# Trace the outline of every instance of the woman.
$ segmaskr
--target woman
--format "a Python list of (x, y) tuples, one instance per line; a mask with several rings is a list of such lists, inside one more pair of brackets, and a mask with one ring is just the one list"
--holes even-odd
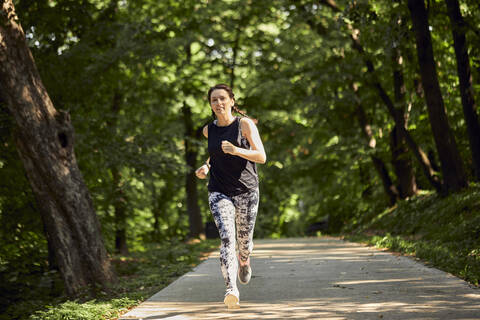
[[(210, 171), (210, 177), (208, 187), (209, 205), (221, 238), (220, 259), (222, 273), (225, 280), (226, 290), (224, 302), (228, 308), (239, 308), (239, 293), (236, 282), (237, 270), (239, 281), (244, 284), (248, 283), (251, 277), (250, 256), (253, 249), (253, 234), (259, 201), (258, 178), (256, 167), (256, 163), (265, 163), (266, 155), (257, 128), (252, 120), (248, 118), (236, 108), (234, 95), (231, 89), (226, 85), (220, 84), (208, 89), (208, 99), (216, 120), (203, 128), (203, 134), (208, 140), (208, 149), (210, 157), (205, 164), (196, 170), (197, 177), (204, 180)], [(233, 116), (232, 109), (244, 116), (240, 117)], [(238, 247), (238, 259), (236, 252), (236, 243)]]

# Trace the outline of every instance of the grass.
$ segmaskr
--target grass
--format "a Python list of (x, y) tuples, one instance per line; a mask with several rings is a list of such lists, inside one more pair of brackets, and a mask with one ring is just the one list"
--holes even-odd
[(423, 193), (411, 199), (399, 202), (395, 207), (387, 209), (379, 213), (371, 213), (360, 218), (356, 224), (347, 226), (345, 238), (348, 240), (365, 243), (416, 257), (428, 264), (455, 275), (467, 281), (473, 285), (479, 286), (480, 276), (480, 186), (474, 186), (466, 190), (443, 198), (434, 193)]
[(29, 299), (16, 303), (8, 308), (0, 317), (0, 319), (59, 320), (109, 320), (118, 318), (119, 316), (165, 287), (179, 277), (192, 269), (197, 265), (214, 249), (218, 247), (218, 240), (207, 240), (187, 243), (181, 242), (158, 244), (146, 244), (142, 250), (136, 251), (127, 256), (113, 256), (111, 260), (118, 277), (118, 282), (107, 290), (99, 292), (94, 299), (86, 297), (71, 301), (64, 296), (46, 295), (42, 291), (29, 293)]
[[(480, 279), (480, 186), (473, 186), (467, 190), (443, 198), (434, 193), (424, 192), (408, 200), (399, 202), (396, 206), (380, 212), (369, 212), (355, 218), (344, 230), (346, 239), (365, 243), (416, 257), (431, 265), (464, 279), (477, 287)], [(161, 244), (148, 244), (126, 256), (112, 256), (112, 263), (119, 278), (118, 282), (108, 290), (99, 292), (95, 298), (86, 297), (72, 301), (61, 295), (61, 281), (56, 273), (44, 274), (37, 279), (29, 278), (29, 282), (46, 282), (46, 286), (36, 286), (42, 290), (28, 292), (24, 299), (13, 304), (0, 316), (0, 320), (24, 319), (35, 320), (90, 320), (94, 319), (111, 320), (116, 318), (163, 288), (198, 264), (207, 253), (218, 247), (218, 239), (198, 242), (186, 243), (178, 241)]]

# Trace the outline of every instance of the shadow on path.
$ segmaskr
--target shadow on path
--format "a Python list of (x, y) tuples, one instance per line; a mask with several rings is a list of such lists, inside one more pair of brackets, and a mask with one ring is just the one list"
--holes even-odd
[(221, 274), (217, 252), (191, 272), (185, 275), (119, 319), (347, 319), (480, 319), (480, 292), (458, 278), (436, 269), (427, 267), (407, 257), (397, 256), (372, 248), (331, 238), (305, 238), (301, 239), (256, 240), (252, 260), (253, 278), (247, 286), (239, 285), (241, 309), (229, 310), (223, 306), (224, 283)]

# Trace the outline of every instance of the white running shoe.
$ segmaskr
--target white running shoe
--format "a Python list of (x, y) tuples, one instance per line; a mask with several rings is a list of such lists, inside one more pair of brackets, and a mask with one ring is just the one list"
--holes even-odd
[(252, 270), (250, 264), (250, 257), (248, 257), (247, 262), (247, 264), (242, 266), (240, 263), (240, 256), (238, 256), (238, 264), (239, 262), (238, 269), (238, 278), (240, 283), (245, 285), (248, 284), (251, 278), (252, 274)]
[(227, 307), (229, 309), (236, 309), (240, 307), (239, 302), (239, 298), (235, 295), (231, 293), (230, 293), (226, 295), (224, 299), (224, 303)]
[(239, 282), (245, 285), (248, 284), (251, 278), (252, 272), (250, 265), (246, 265), (244, 266), (239, 266), (238, 275)]

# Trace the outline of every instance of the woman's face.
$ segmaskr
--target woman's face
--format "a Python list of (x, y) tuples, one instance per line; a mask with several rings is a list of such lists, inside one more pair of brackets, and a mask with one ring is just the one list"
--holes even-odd
[(230, 97), (227, 91), (223, 89), (215, 89), (211, 94), (210, 99), (210, 103), (211, 107), (215, 114), (226, 114), (231, 113), (231, 110), (234, 104), (234, 100)]

